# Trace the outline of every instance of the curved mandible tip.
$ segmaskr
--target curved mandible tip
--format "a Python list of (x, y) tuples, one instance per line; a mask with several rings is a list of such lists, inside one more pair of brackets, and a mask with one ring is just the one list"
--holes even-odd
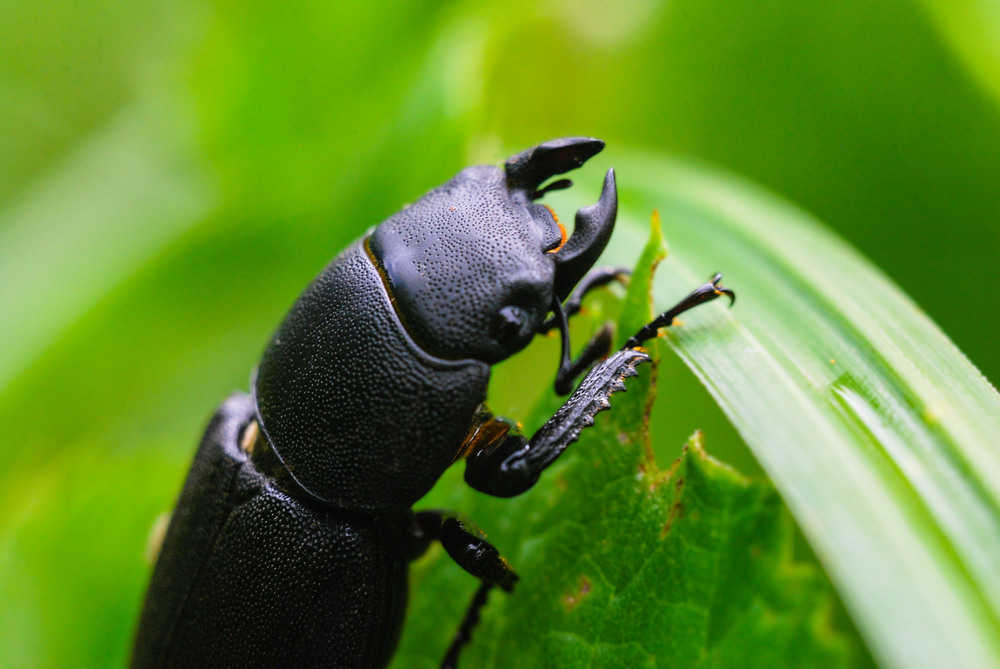
[(552, 256), (556, 264), (555, 292), (561, 301), (566, 299), (576, 285), (596, 262), (606, 246), (612, 234), (616, 219), (618, 202), (615, 175), (613, 167), (606, 174), (599, 200), (593, 205), (580, 209), (576, 214), (574, 231), (563, 247)]
[(569, 137), (549, 141), (510, 157), (505, 163), (507, 185), (513, 200), (521, 204), (527, 204), (534, 200), (539, 186), (546, 180), (555, 175), (564, 173), (582, 166), (587, 160), (601, 151), (606, 144), (601, 140), (587, 137)]

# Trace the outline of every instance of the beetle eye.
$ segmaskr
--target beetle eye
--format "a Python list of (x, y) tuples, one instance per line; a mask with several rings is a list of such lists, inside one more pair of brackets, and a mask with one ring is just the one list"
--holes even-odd
[(508, 345), (518, 341), (522, 338), (527, 320), (527, 314), (523, 308), (516, 306), (506, 306), (499, 310), (499, 323), (496, 332), (496, 338), (501, 344)]

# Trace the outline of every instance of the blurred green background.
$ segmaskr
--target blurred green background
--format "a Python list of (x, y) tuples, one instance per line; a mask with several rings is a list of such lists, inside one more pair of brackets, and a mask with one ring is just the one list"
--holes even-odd
[[(6, 442), (0, 481), (0, 666), (105, 666), (122, 664), (149, 570), (142, 552), (154, 517), (171, 506), (203, 423), (223, 396), (245, 387), (265, 341), (299, 291), (345, 243), (471, 162), (494, 162), (547, 138), (581, 134), (605, 138), (609, 148), (574, 178), (578, 186), (558, 199), (562, 217), (597, 198), (601, 174), (625, 148), (692, 157), (747, 176), (814, 213), (882, 267), (933, 317), (990, 379), (1000, 378), (1000, 351), (990, 333), (999, 322), (1000, 84), (999, 10), (960, 0), (857, 2), (650, 0), (625, 4), (559, 1), (506, 4), (367, 2), (89, 2), (0, 2), (0, 422)], [(752, 472), (755, 463), (710, 400), (676, 361), (664, 361), (667, 394), (655, 415), (658, 454), (670, 460), (694, 427), (706, 429), (708, 450)], [(517, 416), (535, 396), (519, 372), (499, 370), (492, 403)]]

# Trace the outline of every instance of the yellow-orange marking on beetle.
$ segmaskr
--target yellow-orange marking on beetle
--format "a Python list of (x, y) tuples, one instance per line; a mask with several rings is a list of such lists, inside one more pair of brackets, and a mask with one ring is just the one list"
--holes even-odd
[(259, 434), (259, 427), (257, 421), (253, 420), (245, 429), (240, 444), (240, 449), (245, 453), (252, 454), (256, 442)]
[(548, 204), (542, 204), (548, 209), (552, 215), (554, 220), (560, 229), (561, 237), (560, 243), (553, 249), (548, 251), (547, 253), (557, 253), (565, 244), (568, 238), (568, 235), (565, 227), (561, 223), (555, 211)]
[(467, 435), (465, 440), (456, 459), (465, 458), (473, 454), (486, 449), (492, 446), (507, 436), (510, 432), (510, 425), (502, 420), (492, 418), (483, 422), (475, 424)]

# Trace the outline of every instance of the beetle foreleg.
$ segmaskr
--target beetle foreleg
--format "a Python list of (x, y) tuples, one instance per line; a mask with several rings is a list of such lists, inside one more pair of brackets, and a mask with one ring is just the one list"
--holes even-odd
[(466, 482), (477, 490), (499, 497), (509, 497), (518, 495), (532, 487), (542, 472), (558, 458), (568, 445), (574, 442), (584, 428), (593, 424), (596, 413), (609, 407), (609, 398), (614, 392), (625, 389), (624, 378), (637, 375), (635, 366), (651, 359), (642, 349), (626, 348), (617, 352), (591, 369), (576, 390), (550, 420), (543, 425), (529, 441), (520, 435), (510, 435), (493, 448), (482, 450), (468, 457), (465, 475)]
[[(639, 346), (643, 342), (656, 336), (659, 328), (670, 325), (679, 314), (724, 295), (735, 302), (734, 292), (720, 285), (721, 274), (715, 274), (711, 280), (694, 291), (672, 308), (664, 312), (637, 332), (623, 348), (595, 366), (554, 416), (540, 428), (530, 440), (518, 435), (510, 435), (467, 457), (465, 481), (476, 490), (500, 497), (515, 496), (531, 488), (544, 470), (556, 460), (568, 446), (576, 440), (583, 429), (593, 424), (596, 413), (609, 407), (609, 398), (614, 392), (625, 389), (624, 378), (636, 375), (635, 366), (651, 359)], [(563, 338), (563, 360), (557, 379), (557, 386), (576, 370), (580, 361), (570, 364), (565, 314), (557, 301), (554, 309)], [(585, 350), (581, 360), (589, 353)]]

